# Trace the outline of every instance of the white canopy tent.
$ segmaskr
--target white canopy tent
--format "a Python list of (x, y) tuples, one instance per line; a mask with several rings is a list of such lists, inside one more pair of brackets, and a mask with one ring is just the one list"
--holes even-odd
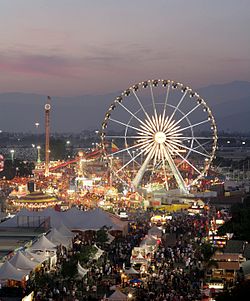
[[(106, 212), (99, 208), (93, 210), (85, 211), (79, 210), (76, 208), (72, 208), (66, 211), (60, 212), (54, 210), (50, 208), (44, 209), (46, 210), (35, 212), (36, 211), (21, 210), (12, 218), (7, 220), (0, 224), (0, 228), (11, 227), (28, 227), (32, 224), (35, 228), (40, 226), (42, 220), (46, 220), (50, 223), (50, 227), (56, 228), (61, 234), (67, 234), (62, 232), (65, 231), (65, 227), (71, 230), (78, 230), (82, 231), (91, 230), (98, 230), (105, 226), (112, 230), (116, 230), (121, 231), (126, 234), (128, 230), (128, 221), (121, 221), (119, 217), (118, 217), (113, 214)], [(72, 233), (68, 230), (68, 234), (71, 238)], [(62, 223), (64, 226), (63, 228)]]
[(126, 295), (120, 291), (118, 290), (116, 290), (108, 299), (109, 301), (113, 300), (111, 301), (127, 301), (128, 299), (127, 295)]
[(125, 274), (129, 275), (136, 274), (141, 274), (139, 272), (132, 267), (130, 269), (126, 270), (125, 269)]
[(68, 229), (62, 222), (58, 227), (59, 228), (56, 228), (58, 232), (64, 236), (64, 237), (71, 238), (75, 237), (75, 234)]
[(150, 235), (148, 237), (141, 241), (143, 242), (140, 243), (140, 247), (145, 246), (145, 245), (148, 246), (156, 246), (157, 244), (157, 239), (156, 239)]
[(24, 255), (32, 261), (34, 262), (41, 263), (47, 260), (49, 258), (47, 257), (46, 257), (45, 253), (41, 253), (41, 254), (34, 253), (30, 251), (27, 249), (23, 252), (24, 254)]
[(108, 235), (108, 243), (107, 241), (108, 244), (112, 243), (115, 238), (116, 237), (112, 236), (109, 232)]
[(95, 245), (94, 245), (97, 250), (97, 251), (93, 258), (94, 259), (98, 260), (103, 254), (105, 252), (99, 248)]
[(87, 274), (88, 270), (89, 269), (86, 269), (81, 266), (79, 262), (78, 262), (77, 266), (78, 274), (82, 277), (83, 277)]
[(68, 248), (71, 244), (71, 239), (68, 238), (62, 235), (57, 229), (54, 228), (50, 230), (50, 231), (46, 236), (47, 239), (56, 245), (62, 245)]
[(29, 271), (21, 270), (16, 269), (10, 262), (6, 261), (4, 262), (0, 268), (0, 279), (3, 280), (11, 280), (22, 281), (23, 278), (29, 274)]
[(149, 228), (148, 234), (152, 236), (161, 237), (162, 237), (162, 230), (157, 227), (158, 226), (153, 226), (150, 230)]
[(18, 269), (30, 271), (35, 269), (39, 264), (40, 263), (32, 261), (25, 256), (21, 251), (18, 251), (9, 261), (14, 267)]
[(50, 241), (43, 235), (28, 249), (35, 251), (56, 251), (56, 245), (54, 244)]

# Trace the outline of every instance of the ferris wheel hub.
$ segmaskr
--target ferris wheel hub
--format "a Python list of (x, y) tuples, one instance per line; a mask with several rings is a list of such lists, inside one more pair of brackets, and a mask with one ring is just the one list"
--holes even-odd
[(156, 132), (154, 136), (155, 143), (156, 142), (160, 144), (163, 144), (166, 140), (166, 134), (164, 132), (160, 131), (158, 132)]

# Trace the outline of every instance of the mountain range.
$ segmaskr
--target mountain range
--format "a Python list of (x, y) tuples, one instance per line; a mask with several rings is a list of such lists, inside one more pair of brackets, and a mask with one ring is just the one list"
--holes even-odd
[[(250, 82), (244, 81), (235, 81), (230, 83), (213, 85), (201, 88), (197, 90), (201, 97), (204, 98), (211, 109), (215, 118), (219, 131), (234, 132), (250, 132)], [(119, 93), (118, 91), (110, 94), (98, 95), (85, 95), (73, 97), (60, 97), (52, 96), (52, 114), (53, 121), (51, 130), (54, 132), (80, 132), (86, 129), (98, 129), (103, 119), (105, 113), (110, 104)], [(46, 101), (47, 96), (43, 95), (24, 93), (0, 93), (0, 129), (4, 131), (15, 132), (43, 132), (44, 122), (43, 108)], [(40, 122), (40, 128), (35, 129), (35, 122)]]

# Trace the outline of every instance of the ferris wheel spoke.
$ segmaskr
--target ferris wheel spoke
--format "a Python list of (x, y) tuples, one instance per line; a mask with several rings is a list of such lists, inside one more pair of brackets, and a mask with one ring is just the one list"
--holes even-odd
[[(200, 106), (200, 104), (197, 105), (191, 110), (178, 120), (174, 125), (176, 126), (177, 125), (184, 119), (188, 116)], [(167, 128), (171, 131), (171, 130), (173, 126), (171, 127)]]
[(160, 149), (161, 147), (161, 150), (160, 151), (162, 163), (164, 175), (164, 180), (166, 187), (167, 190), (169, 190), (168, 182), (167, 179), (166, 168), (164, 154), (163, 147), (165, 147), (161, 145)]
[(185, 149), (190, 151), (201, 155), (205, 157), (210, 157), (210, 156), (194, 149), (186, 146), (180, 143), (173, 141), (172, 141), (168, 144), (170, 145), (171, 143), (177, 146)]
[[(122, 139), (126, 138), (131, 139), (138, 139), (143, 137), (140, 136), (129, 136), (123, 135), (125, 136), (120, 135), (119, 137), (119, 135), (115, 136), (110, 135), (106, 135), (105, 138), (114, 139)], [(150, 138), (150, 136), (143, 136), (146, 138)]]
[(202, 139), (205, 140), (213, 140), (213, 137), (201, 137), (187, 136), (178, 136), (178, 139), (188, 140), (191, 139), (189, 140), (193, 139), (197, 139), (202, 140)]
[(126, 128), (128, 127), (130, 128), (138, 131), (141, 132), (148, 134), (149, 133), (144, 130), (133, 126), (129, 124), (126, 124), (122, 122), (112, 118), (109, 118), (109, 120), (121, 125), (125, 126)]
[(163, 113), (165, 115), (166, 108), (169, 96), (170, 88), (170, 84), (168, 84), (166, 95), (164, 104)]
[(180, 154), (178, 150), (176, 150), (176, 148), (172, 146), (169, 145), (169, 148), (172, 149), (173, 152), (175, 153), (184, 161), (191, 167), (200, 175), (201, 175), (201, 172), (191, 163), (184, 157)]
[(146, 158), (140, 168), (132, 182), (134, 186), (134, 187), (138, 187), (138, 186), (142, 179), (148, 165), (150, 161), (151, 160), (155, 150), (155, 144), (153, 144), (149, 152), (148, 153)]
[(140, 152), (133, 157), (125, 164), (116, 172), (118, 173), (122, 170), (128, 165), (132, 162), (138, 157), (146, 151), (150, 146), (149, 144), (147, 147), (146, 145), (146, 148), (141, 150)]
[(210, 141), (208, 141), (202, 144), (196, 139), (194, 139), (198, 145), (199, 146), (194, 147), (194, 149), (199, 149), (199, 148), (203, 149), (203, 151), (207, 153), (209, 155), (210, 155), (208, 151), (206, 150), (204, 146), (212, 142)]
[(162, 145), (163, 147), (164, 156), (169, 165), (170, 169), (172, 172), (175, 178), (177, 183), (181, 190), (185, 193), (187, 193), (186, 186), (183, 178), (174, 161), (169, 151), (167, 146), (166, 145)]
[(117, 102), (120, 106), (126, 110), (130, 115), (140, 122), (143, 126), (147, 128), (147, 130), (151, 130), (150, 129), (145, 123), (146, 122), (144, 122), (133, 113), (125, 106), (123, 104), (119, 102)]
[(153, 91), (152, 83), (150, 82), (149, 86), (150, 86), (151, 97), (154, 111), (155, 116), (157, 113), (156, 112), (156, 108), (154, 96)]
[(207, 119), (205, 120), (204, 120), (195, 124), (182, 128), (178, 129), (175, 131), (173, 131), (173, 135), (175, 133), (178, 133), (187, 129), (196, 127), (197, 126), (201, 125), (210, 121)]
[(179, 101), (177, 105), (174, 109), (174, 110), (169, 119), (168, 126), (169, 124), (172, 120), (176, 112), (179, 108), (179, 107), (183, 101), (186, 95), (188, 90), (186, 90)]
[(150, 127), (152, 127), (150, 128), (154, 131), (152, 132), (157, 131), (156, 127), (154, 123), (149, 116), (147, 120), (146, 118), (145, 121), (148, 125)]
[(137, 94), (136, 94), (134, 89), (132, 90), (135, 97), (140, 106), (144, 113), (147, 118), (150, 119), (149, 116), (141, 102), (141, 101)]
[(114, 152), (113, 153), (108, 156), (111, 157), (115, 155), (129, 150), (135, 148), (141, 147), (145, 144), (148, 144), (148, 141), (144, 141), (146, 142), (143, 142), (133, 145), (129, 147), (124, 148), (118, 151)]
[(143, 153), (143, 150), (141, 151), (133, 157), (118, 170), (115, 172), (118, 173), (121, 171), (128, 165), (132, 162), (139, 156)]

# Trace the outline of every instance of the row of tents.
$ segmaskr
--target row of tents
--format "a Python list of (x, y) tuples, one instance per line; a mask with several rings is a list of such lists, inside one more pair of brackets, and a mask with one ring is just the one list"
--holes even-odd
[(71, 246), (74, 235), (65, 225), (61, 224), (59, 228), (52, 228), (47, 235), (41, 235), (30, 247), (23, 250), (18, 251), (9, 259), (4, 262), (0, 267), (0, 280), (4, 281), (9, 280), (21, 281), (27, 279), (31, 271), (33, 271), (46, 261), (53, 258), (56, 262), (56, 254), (57, 246), (62, 245), (67, 248)]
[(67, 228), (71, 230), (82, 231), (92, 230), (96, 231), (100, 229), (105, 226), (115, 231), (121, 231), (126, 236), (128, 229), (128, 222), (120, 220), (118, 216), (107, 212), (99, 208), (93, 210), (83, 211), (74, 207), (66, 211), (57, 211), (51, 208), (47, 208), (42, 211), (30, 211), (26, 209), (21, 210), (13, 217), (0, 224), (0, 228), (29, 227), (40, 227), (42, 223), (47, 221), (49, 227), (54, 228), (58, 228), (63, 223)]

